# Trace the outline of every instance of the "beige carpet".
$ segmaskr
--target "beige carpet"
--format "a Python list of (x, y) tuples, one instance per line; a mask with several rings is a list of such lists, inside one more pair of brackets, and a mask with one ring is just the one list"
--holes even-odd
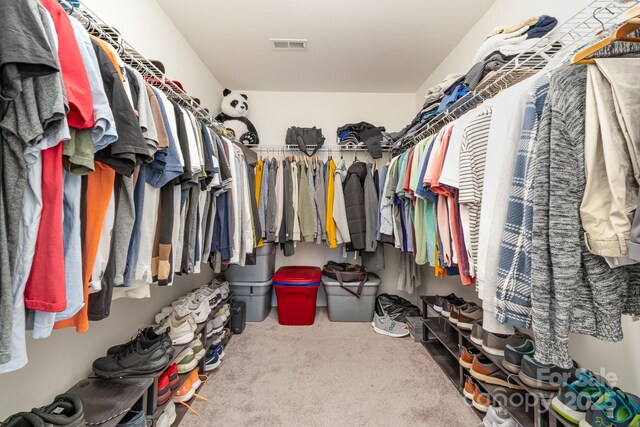
[(201, 416), (188, 413), (180, 426), (376, 426), (391, 425), (395, 426), (464, 427), (477, 426), (480, 421), (422, 346), (408, 338), (396, 339), (376, 334), (368, 323), (338, 323), (328, 321), (326, 310), (318, 310), (314, 326), (280, 326), (274, 309), (268, 319), (261, 323), (248, 323), (244, 332), (232, 338), (221, 365), (212, 374), (199, 393), (212, 402), (196, 401), (192, 406)]

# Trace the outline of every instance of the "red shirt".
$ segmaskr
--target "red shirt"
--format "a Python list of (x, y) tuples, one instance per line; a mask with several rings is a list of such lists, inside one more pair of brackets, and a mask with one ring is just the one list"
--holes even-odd
[(70, 21), (64, 9), (56, 0), (40, 0), (52, 17), (58, 38), (58, 54), (63, 81), (70, 109), (67, 118), (70, 127), (81, 129), (93, 128), (94, 124), (93, 104), (90, 85), (84, 65)]

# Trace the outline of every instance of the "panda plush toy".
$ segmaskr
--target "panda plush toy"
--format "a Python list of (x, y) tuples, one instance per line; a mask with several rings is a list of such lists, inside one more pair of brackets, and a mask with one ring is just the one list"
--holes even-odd
[(228, 89), (224, 89), (223, 93), (223, 97), (221, 105), (221, 112), (217, 115), (216, 120), (220, 122), (229, 130), (233, 131), (234, 135), (238, 141), (244, 144), (259, 144), (259, 138), (256, 129), (250, 120), (246, 117), (249, 108), (247, 95), (236, 91), (232, 91)]

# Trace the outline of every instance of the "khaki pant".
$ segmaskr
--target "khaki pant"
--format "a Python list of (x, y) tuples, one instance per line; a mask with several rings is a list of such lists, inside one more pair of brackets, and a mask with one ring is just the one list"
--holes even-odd
[(628, 255), (633, 217), (637, 207), (640, 176), (639, 142), (640, 138), (640, 58), (607, 58), (596, 60), (596, 65), (588, 65), (585, 120), (585, 167), (586, 185), (580, 211), (582, 223), (585, 230), (585, 241), (588, 248), (594, 254), (609, 257), (624, 257)]

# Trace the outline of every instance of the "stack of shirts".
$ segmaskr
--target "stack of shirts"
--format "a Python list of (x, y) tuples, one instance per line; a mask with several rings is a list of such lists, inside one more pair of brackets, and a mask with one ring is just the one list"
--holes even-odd
[(378, 127), (366, 122), (360, 122), (355, 124), (346, 124), (337, 129), (337, 133), (339, 140), (339, 145), (344, 145), (351, 144), (355, 145), (364, 144), (367, 148), (374, 159), (377, 159), (382, 157), (381, 145), (383, 138), (384, 127)]

